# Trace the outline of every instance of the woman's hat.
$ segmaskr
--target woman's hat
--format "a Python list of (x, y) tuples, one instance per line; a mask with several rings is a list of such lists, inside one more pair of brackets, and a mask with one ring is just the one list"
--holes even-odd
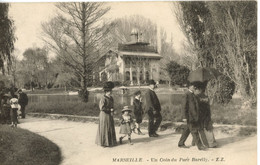
[(124, 106), (123, 110), (122, 111), (122, 112), (127, 111), (131, 111), (133, 110), (129, 109), (129, 106)]
[(114, 83), (110, 81), (109, 81), (105, 83), (103, 87), (104, 90), (112, 90), (114, 87)]
[(141, 91), (139, 90), (134, 93), (135, 96), (140, 95), (141, 95)]
[(152, 79), (148, 81), (148, 85), (156, 85), (156, 82)]

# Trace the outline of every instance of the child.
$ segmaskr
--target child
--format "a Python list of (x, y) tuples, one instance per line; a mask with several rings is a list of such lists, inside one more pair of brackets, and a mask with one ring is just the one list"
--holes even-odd
[(17, 117), (18, 117), (17, 115), (17, 111), (18, 111), (20, 106), (19, 106), (18, 102), (18, 98), (17, 95), (14, 95), (10, 101), (11, 107), (11, 123), (12, 121), (11, 127), (14, 128), (12, 127), (17, 127), (18, 120)]
[[(135, 98), (133, 102), (134, 108), (134, 113), (136, 121), (136, 123), (135, 123), (138, 133), (138, 135), (144, 135), (140, 130), (140, 123), (142, 123), (142, 118), (143, 112), (141, 98), (142, 100), (141, 95), (141, 91), (137, 91), (136, 93), (135, 91)], [(135, 127), (133, 130), (134, 134), (135, 132)]]
[(120, 137), (119, 140), (120, 144), (122, 144), (122, 141), (124, 137), (128, 135), (128, 140), (130, 145), (134, 145), (133, 144), (131, 141), (131, 134), (132, 130), (131, 129), (131, 125), (133, 122), (132, 116), (130, 115), (131, 111), (128, 106), (124, 106), (123, 110), (122, 111), (121, 121), (120, 132), (118, 133), (122, 134), (126, 134), (125, 135)]

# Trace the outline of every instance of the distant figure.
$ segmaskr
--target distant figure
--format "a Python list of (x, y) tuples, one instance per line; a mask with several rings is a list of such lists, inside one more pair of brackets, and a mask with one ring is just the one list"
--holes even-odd
[(136, 125), (133, 130), (134, 133), (136, 133), (135, 128), (137, 128), (137, 132), (138, 131), (137, 133), (140, 135), (145, 135), (141, 132), (140, 128), (140, 124), (142, 123), (143, 114), (144, 114), (142, 106), (142, 104), (141, 91), (140, 90), (136, 92), (135, 93), (135, 98), (133, 102), (134, 108), (134, 113), (136, 121), (135, 124)]
[(28, 98), (27, 94), (22, 91), (22, 89), (20, 89), (17, 91), (19, 95), (18, 98), (18, 103), (20, 104), (21, 108), (21, 114), (22, 118), (25, 118), (25, 108), (28, 104)]
[(185, 101), (184, 108), (182, 114), (182, 118), (184, 122), (187, 122), (187, 126), (184, 129), (178, 144), (178, 147), (183, 148), (190, 148), (185, 145), (185, 142), (189, 135), (191, 133), (195, 143), (197, 146), (199, 150), (204, 150), (206, 149), (201, 142), (199, 135), (200, 126), (199, 115), (199, 108), (198, 101), (194, 93), (195, 84), (194, 83), (190, 83), (189, 85), (189, 89), (185, 94)]
[(10, 98), (11, 96), (7, 94), (5, 94), (2, 96), (1, 103), (1, 112), (2, 124), (11, 124), (10, 111), (11, 111)]
[(115, 129), (113, 116), (114, 112), (114, 103), (112, 95), (111, 97), (112, 91), (113, 87), (114, 89), (114, 84), (111, 82), (106, 82), (103, 87), (105, 95), (101, 98), (99, 105), (100, 110), (99, 121), (98, 129), (96, 139), (96, 144), (105, 147), (109, 147), (117, 145)]
[(131, 111), (128, 106), (124, 106), (123, 110), (122, 111), (123, 114), (122, 115), (120, 120), (121, 122), (120, 128), (120, 132), (118, 133), (123, 134), (125, 135), (123, 137), (122, 135), (119, 139), (120, 144), (122, 144), (122, 141), (124, 137), (128, 135), (128, 140), (130, 145), (134, 144), (131, 141), (131, 135), (132, 131), (131, 127), (133, 123), (133, 119), (130, 113), (131, 113), (132, 109)]
[(144, 109), (148, 114), (149, 120), (148, 129), (149, 137), (157, 137), (159, 136), (156, 132), (158, 129), (162, 120), (162, 117), (160, 112), (161, 110), (161, 106), (158, 98), (154, 90), (156, 88), (156, 84), (154, 80), (149, 80), (148, 85), (149, 85), (149, 89), (146, 92), (144, 98), (145, 100), (144, 105)]
[(17, 95), (14, 95), (10, 100), (11, 110), (11, 114), (10, 112), (11, 116), (11, 126), (12, 128), (17, 127), (18, 121), (17, 115), (17, 111), (20, 110), (20, 105), (18, 103), (18, 99)]

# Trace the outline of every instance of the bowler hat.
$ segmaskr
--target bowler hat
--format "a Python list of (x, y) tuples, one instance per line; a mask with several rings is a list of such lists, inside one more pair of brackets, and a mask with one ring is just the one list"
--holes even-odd
[(148, 85), (156, 85), (156, 82), (152, 79), (148, 81)]
[(133, 110), (129, 109), (129, 106), (124, 106), (123, 110), (122, 111), (122, 112), (127, 111), (131, 111)]
[(18, 93), (23, 91), (21, 90), (23, 89), (18, 89), (17, 91)]

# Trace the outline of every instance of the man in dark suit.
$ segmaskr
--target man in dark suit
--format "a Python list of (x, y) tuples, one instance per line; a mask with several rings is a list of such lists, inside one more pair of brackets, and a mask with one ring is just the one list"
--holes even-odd
[(200, 130), (199, 113), (199, 109), (198, 102), (195, 95), (194, 94), (194, 88), (196, 87), (196, 83), (191, 83), (189, 86), (189, 88), (185, 95), (185, 101), (184, 108), (182, 112), (182, 118), (184, 122), (187, 122), (187, 126), (184, 129), (181, 137), (179, 141), (178, 146), (181, 148), (188, 148), (185, 144), (185, 142), (189, 135), (191, 133), (195, 143), (197, 146), (199, 150), (203, 150), (207, 149), (202, 145), (199, 135), (198, 131)]
[(149, 83), (149, 88), (146, 92), (144, 98), (144, 111), (148, 113), (149, 121), (148, 129), (149, 137), (157, 137), (159, 136), (156, 132), (158, 129), (162, 120), (162, 117), (160, 112), (161, 110), (161, 106), (158, 98), (154, 90), (156, 88), (156, 84), (154, 80), (149, 80), (148, 85)]
[(20, 104), (21, 108), (21, 112), (22, 114), (21, 113), (22, 118), (25, 118), (25, 107), (27, 106), (28, 102), (28, 97), (26, 93), (25, 93), (20, 89), (17, 91), (19, 95), (18, 98), (18, 103)]

